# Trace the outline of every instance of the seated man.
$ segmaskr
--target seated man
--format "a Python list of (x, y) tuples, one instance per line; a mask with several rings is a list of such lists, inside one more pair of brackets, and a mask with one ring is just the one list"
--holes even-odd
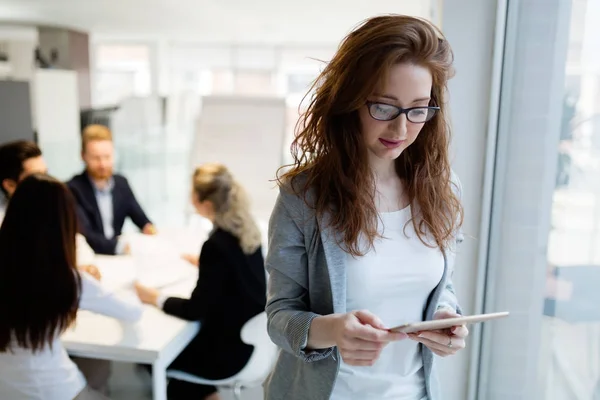
[(113, 156), (114, 150), (111, 131), (106, 127), (101, 125), (90, 125), (84, 129), (82, 136), (82, 157), (87, 169), (83, 173), (72, 178), (67, 184), (74, 195), (78, 204), (78, 216), (82, 232), (89, 244), (96, 253), (113, 255), (128, 253), (128, 245), (120, 237), (125, 220), (128, 216), (145, 234), (152, 234), (156, 233), (154, 226), (149, 220), (136, 199), (126, 179), (122, 176), (113, 173)]
[[(5, 209), (9, 200), (15, 191), (19, 183), (28, 176), (35, 173), (47, 173), (47, 167), (40, 148), (33, 142), (21, 140), (7, 143), (0, 145), (0, 226), (4, 216)], [(97, 268), (92, 265), (94, 260), (94, 253), (80, 234), (78, 234), (76, 239), (77, 259), (77, 264), (80, 269), (84, 270), (99, 280), (100, 276)]]
[(2, 193), (0, 200), (0, 225), (3, 219), (8, 201), (16, 189), (19, 182), (26, 177), (35, 173), (47, 173), (47, 167), (42, 155), (41, 151), (35, 143), (27, 141), (15, 141), (0, 145), (0, 189)]

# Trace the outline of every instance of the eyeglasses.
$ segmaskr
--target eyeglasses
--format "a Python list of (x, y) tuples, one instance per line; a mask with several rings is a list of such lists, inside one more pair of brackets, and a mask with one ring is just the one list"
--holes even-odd
[(406, 114), (407, 120), (413, 123), (424, 123), (432, 119), (440, 107), (413, 107), (404, 109), (390, 104), (371, 102), (367, 102), (366, 104), (372, 118), (379, 121), (392, 121), (402, 114)]

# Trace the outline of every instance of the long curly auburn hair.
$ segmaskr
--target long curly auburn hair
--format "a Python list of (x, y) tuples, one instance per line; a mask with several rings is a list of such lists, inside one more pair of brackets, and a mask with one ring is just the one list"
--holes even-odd
[[(412, 207), (412, 222), (419, 238), (425, 245), (438, 247), (443, 251), (450, 247), (456, 232), (462, 223), (463, 211), (459, 200), (452, 187), (449, 157), (450, 129), (445, 111), (445, 94), (447, 82), (453, 73), (452, 65), (453, 55), (450, 46), (438, 29), (425, 20), (401, 15), (388, 15), (368, 19), (343, 40), (338, 50), (311, 87), (312, 97), (296, 128), (296, 137), (292, 144), (293, 165), (278, 177), (279, 185), (289, 187), (316, 211), (317, 217), (329, 212), (331, 226), (343, 235), (340, 244), (353, 256), (365, 255), (365, 249), (358, 241), (362, 234), (367, 241), (367, 251), (373, 247), (374, 241), (378, 237), (375, 180), (367, 159), (368, 151), (363, 141), (359, 120), (359, 109), (365, 105), (368, 98), (384, 80), (392, 67), (400, 63), (410, 63), (428, 68), (433, 78), (431, 104), (442, 108), (431, 120), (426, 122), (417, 138), (395, 161), (397, 173), (404, 182)], [(310, 189), (314, 195), (309, 203), (306, 196)]]

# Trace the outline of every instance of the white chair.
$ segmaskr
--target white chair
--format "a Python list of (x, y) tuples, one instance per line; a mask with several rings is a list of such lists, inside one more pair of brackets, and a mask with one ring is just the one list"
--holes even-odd
[(241, 338), (244, 343), (254, 346), (254, 350), (249, 360), (243, 369), (237, 374), (229, 378), (218, 380), (210, 380), (195, 376), (181, 371), (173, 370), (167, 370), (167, 377), (196, 384), (210, 385), (212, 386), (233, 388), (234, 394), (236, 400), (241, 400), (241, 393), (242, 389), (259, 386), (269, 373), (274, 366), (277, 354), (277, 348), (271, 341), (267, 333), (267, 318), (264, 312), (249, 320), (243, 327), (241, 333)]

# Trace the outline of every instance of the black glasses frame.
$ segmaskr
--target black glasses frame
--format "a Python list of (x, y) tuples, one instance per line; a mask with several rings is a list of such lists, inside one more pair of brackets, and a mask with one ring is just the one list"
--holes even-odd
[[(417, 107), (405, 108), (398, 107), (394, 105), (389, 104), (380, 102), (375, 102), (367, 101), (366, 103), (370, 116), (374, 119), (380, 121), (384, 121), (388, 122), (393, 120), (397, 118), (402, 114), (406, 114), (407, 120), (412, 123), (424, 123), (429, 121), (435, 116), (436, 112), (440, 110), (440, 107), (434, 106), (421, 106)], [(375, 117), (371, 109), (372, 105), (381, 105), (379, 104), (395, 108), (398, 114), (391, 118), (387, 119), (383, 119)], [(425, 121), (412, 121), (409, 116), (409, 112), (416, 109), (424, 109), (434, 111), (428, 117)]]

